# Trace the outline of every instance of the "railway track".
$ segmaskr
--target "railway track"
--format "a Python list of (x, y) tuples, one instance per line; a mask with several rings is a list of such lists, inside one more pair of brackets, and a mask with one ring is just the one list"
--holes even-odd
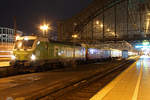
[(77, 82), (75, 82), (71, 84), (69, 84), (50, 93), (44, 95), (36, 99), (39, 100), (89, 100), (89, 98), (90, 98), (95, 94), (103, 87), (113, 79), (119, 74), (126, 68), (136, 60), (129, 60), (125, 62), (121, 62), (113, 66), (117, 66), (112, 69), (110, 69), (103, 73), (98, 73), (89, 77), (82, 79)]
[[(56, 65), (56, 67), (54, 68), (47, 67), (47, 64), (46, 66), (38, 67), (41, 68), (37, 70), (39, 71), (36, 71), (32, 69), (30, 68), (32, 67), (26, 68), (25, 68), (21, 66), (6, 66), (0, 67), (0, 78), (5, 77), (19, 75), (32, 73), (39, 72), (52, 71), (56, 69), (57, 70), (58, 69), (69, 68), (67, 66), (65, 67), (60, 65)], [(92, 64), (94, 63), (85, 63), (87, 64), (83, 64), (83, 65)], [(104, 63), (102, 62), (99, 62), (96, 64), (100, 63)], [(107, 61), (104, 61), (105, 64)], [(123, 61), (119, 62), (122, 63), (122, 62)], [(111, 63), (111, 60), (110, 61)]]

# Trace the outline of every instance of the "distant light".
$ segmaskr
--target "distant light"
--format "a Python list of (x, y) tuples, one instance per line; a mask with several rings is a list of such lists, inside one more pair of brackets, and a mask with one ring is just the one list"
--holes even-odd
[(142, 45), (143, 46), (135, 46), (135, 48), (150, 48), (150, 46), (146, 46)]
[(150, 15), (150, 13), (147, 13), (147, 15)]
[(75, 34), (71, 36), (74, 38), (77, 38), (78, 36), (79, 35)]
[(144, 39), (143, 44), (144, 46), (149, 45), (149, 41), (145, 40)]
[(108, 27), (107, 31), (109, 32), (110, 30)]
[(100, 26), (102, 29), (104, 25), (102, 24)]
[(20, 36), (18, 34), (16, 37), (16, 40), (19, 40), (20, 38)]
[(91, 48), (90, 47), (89, 51), (91, 54), (95, 54), (93, 53), (97, 51), (96, 50)]
[(29, 40), (28, 37), (25, 37), (24, 40), (27, 41)]
[(97, 20), (96, 23), (98, 25), (101, 23)]
[(61, 53), (59, 51), (58, 55), (61, 56)]
[(112, 32), (112, 35), (115, 36), (115, 32)]
[(31, 59), (32, 61), (36, 60), (36, 56), (33, 54), (32, 53)]
[(134, 55), (134, 53), (132, 52), (128, 52), (128, 55)]
[(11, 57), (11, 60), (15, 60), (16, 58), (13, 54)]
[(40, 41), (38, 41), (37, 44), (38, 46), (40, 43)]
[(150, 56), (144, 55), (143, 55), (139, 58), (150, 58)]
[(40, 28), (42, 31), (47, 31), (49, 29), (49, 25), (47, 24), (43, 24), (45, 25), (41, 25)]

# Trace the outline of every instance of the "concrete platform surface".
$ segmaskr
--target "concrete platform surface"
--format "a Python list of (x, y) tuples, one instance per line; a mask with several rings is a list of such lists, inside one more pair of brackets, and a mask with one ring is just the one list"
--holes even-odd
[(95, 95), (89, 100), (150, 100), (150, 57), (146, 56), (141, 56), (139, 60), (133, 64), (127, 69), (123, 72), (116, 78), (102, 89)]

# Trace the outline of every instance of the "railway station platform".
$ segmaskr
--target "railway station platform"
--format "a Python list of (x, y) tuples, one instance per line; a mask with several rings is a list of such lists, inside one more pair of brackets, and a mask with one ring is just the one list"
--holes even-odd
[[(13, 98), (15, 100), (39, 100), (39, 98), (52, 93), (55, 91), (62, 90), (60, 89), (64, 90), (65, 87), (70, 86), (73, 84), (76, 84), (72, 86), (79, 84), (79, 82), (86, 82), (86, 79), (99, 73), (102, 73), (114, 68), (122, 63), (126, 62), (125, 60), (119, 61), (121, 60), (115, 60), (113, 61), (109, 61), (97, 63), (86, 65), (81, 65), (76, 68), (77, 69), (72, 68), (60, 69), (51, 70), (46, 72), (35, 73), (19, 75), (1, 78), (0, 79), (0, 100), (6, 100), (9, 98)], [(105, 68), (103, 67), (105, 64)], [(9, 99), (11, 100), (13, 99)]]
[(127, 69), (123, 72), (117, 77), (107, 85), (103, 88), (95, 95), (89, 100), (150, 100), (150, 67), (150, 57), (146, 56), (141, 56), (139, 60), (134, 63)]

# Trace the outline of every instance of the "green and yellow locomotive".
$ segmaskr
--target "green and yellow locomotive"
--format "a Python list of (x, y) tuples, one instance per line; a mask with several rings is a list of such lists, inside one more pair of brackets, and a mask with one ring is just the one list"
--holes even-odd
[(66, 43), (50, 41), (49, 42), (48, 38), (39, 37), (35, 36), (25, 36), (21, 37), (16, 41), (14, 46), (12, 59), (10, 63), (12, 64), (10, 65), (15, 65), (32, 66), (41, 66), (45, 64), (52, 64), (57, 63), (66, 64), (71, 62), (75, 60), (76, 61), (84, 61), (85, 59), (85, 49), (78, 44)]

